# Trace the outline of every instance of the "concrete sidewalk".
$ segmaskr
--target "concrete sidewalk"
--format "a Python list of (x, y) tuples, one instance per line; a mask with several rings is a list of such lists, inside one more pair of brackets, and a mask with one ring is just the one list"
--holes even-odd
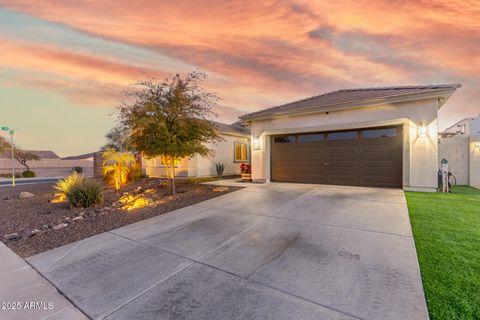
[(0, 242), (0, 319), (5, 320), (21, 320), (25, 319), (32, 320), (38, 319), (47, 320), (61, 320), (65, 319), (78, 320), (89, 319), (77, 309), (63, 296), (58, 292), (56, 288), (35, 271), (31, 266)]

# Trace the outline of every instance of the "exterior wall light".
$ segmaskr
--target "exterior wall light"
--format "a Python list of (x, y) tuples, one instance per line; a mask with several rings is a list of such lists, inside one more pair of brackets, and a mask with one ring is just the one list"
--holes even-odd
[(260, 139), (258, 137), (254, 137), (256, 138), (253, 138), (252, 142), (252, 146), (253, 150), (260, 150)]
[(427, 135), (427, 128), (422, 122), (418, 128), (418, 135), (421, 137), (426, 137)]

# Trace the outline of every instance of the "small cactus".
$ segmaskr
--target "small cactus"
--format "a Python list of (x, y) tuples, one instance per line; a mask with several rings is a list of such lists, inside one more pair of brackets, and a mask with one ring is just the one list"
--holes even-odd
[(225, 165), (222, 163), (216, 163), (216, 168), (217, 176), (220, 178), (222, 178), (224, 170)]

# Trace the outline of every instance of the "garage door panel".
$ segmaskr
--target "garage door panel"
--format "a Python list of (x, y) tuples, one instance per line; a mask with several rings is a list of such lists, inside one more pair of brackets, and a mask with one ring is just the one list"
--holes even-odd
[[(311, 142), (303, 142), (300, 135), (289, 143), (276, 143), (272, 140), (271, 164), (273, 181), (316, 183), (363, 186), (392, 187), (401, 187), (402, 171), (402, 153), (403, 139), (401, 127), (390, 127), (388, 128), (380, 128), (352, 130), (340, 134), (320, 133), (314, 133), (325, 136), (326, 140)], [(357, 136), (356, 139), (341, 140), (344, 136)], [(382, 138), (378, 133), (385, 134)]]
[(335, 175), (329, 174), (328, 177), (328, 183), (332, 184), (347, 185), (358, 185), (359, 183), (359, 177), (356, 175)]

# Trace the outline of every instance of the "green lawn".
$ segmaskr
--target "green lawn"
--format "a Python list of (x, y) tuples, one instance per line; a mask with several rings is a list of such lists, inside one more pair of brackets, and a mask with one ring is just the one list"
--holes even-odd
[(480, 319), (480, 189), (463, 186), (456, 186), (452, 194), (434, 193), (405, 192), (420, 265), (423, 283), (431, 319)]

